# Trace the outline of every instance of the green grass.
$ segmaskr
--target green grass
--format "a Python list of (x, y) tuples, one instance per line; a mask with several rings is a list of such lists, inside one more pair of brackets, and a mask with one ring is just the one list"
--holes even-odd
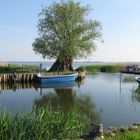
[(14, 73), (12, 72), (21, 73), (25, 73), (29, 72), (38, 71), (39, 69), (39, 67), (31, 65), (26, 65), (22, 66), (13, 64), (10, 64), (6, 66), (0, 66), (0, 73)]
[(123, 66), (121, 65), (103, 65), (100, 69), (101, 72), (107, 72), (111, 73), (120, 72), (123, 68)]
[(78, 107), (73, 107), (66, 113), (64, 113), (61, 109), (61, 108), (54, 109), (50, 108), (40, 109), (36, 109), (34, 112), (23, 115), (21, 115), (18, 113), (14, 115), (11, 115), (11, 114), (4, 111), (0, 111), (0, 139), (3, 140), (36, 140), (55, 139), (75, 139), (80, 137), (83, 133), (89, 126), (89, 119), (85, 117), (87, 116), (82, 115)]
[(105, 140), (140, 140), (140, 129), (136, 131), (130, 131), (123, 133), (118, 133), (116, 136), (112, 137), (105, 137)]
[(123, 66), (121, 65), (116, 65), (118, 64), (114, 65), (94, 65), (82, 66), (77, 69), (77, 70), (84, 71), (88, 71), (86, 72), (91, 73), (95, 74), (99, 72), (106, 72), (111, 73), (120, 72), (123, 68)]

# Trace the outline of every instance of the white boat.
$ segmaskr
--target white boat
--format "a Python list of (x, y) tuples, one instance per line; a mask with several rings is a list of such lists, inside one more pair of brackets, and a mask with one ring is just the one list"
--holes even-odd
[(135, 77), (135, 79), (138, 83), (139, 85), (140, 83), (140, 77)]

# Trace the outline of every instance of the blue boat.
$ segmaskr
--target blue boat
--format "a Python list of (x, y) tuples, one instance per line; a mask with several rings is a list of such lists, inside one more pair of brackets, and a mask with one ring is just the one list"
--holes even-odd
[(43, 84), (52, 83), (65, 83), (73, 81), (75, 81), (78, 75), (78, 73), (73, 73), (58, 75), (53, 75), (55, 74), (51, 75), (39, 74), (41, 73), (37, 74), (37, 75), (39, 82), (39, 83)]

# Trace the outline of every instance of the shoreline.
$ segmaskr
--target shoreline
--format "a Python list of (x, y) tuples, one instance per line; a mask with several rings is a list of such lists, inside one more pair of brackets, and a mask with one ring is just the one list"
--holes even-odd
[[(99, 139), (103, 139), (108, 140), (108, 138), (111, 139), (109, 138), (114, 138), (120, 135), (120, 134), (123, 135), (123, 134), (131, 132), (131, 133), (136, 132), (139, 130), (140, 132), (140, 123), (135, 122), (131, 125), (124, 125), (117, 127), (113, 127), (103, 128), (103, 124), (91, 124), (91, 126), (86, 133), (87, 134), (82, 135), (81, 138), (85, 139), (89, 139), (93, 138), (98, 140)], [(140, 137), (140, 134), (138, 131), (139, 135)]]

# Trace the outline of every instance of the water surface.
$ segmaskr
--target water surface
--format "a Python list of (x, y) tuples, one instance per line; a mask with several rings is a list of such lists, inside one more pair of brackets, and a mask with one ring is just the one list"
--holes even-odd
[(104, 127), (114, 126), (127, 125), (131, 124), (134, 122), (140, 122), (140, 97), (138, 93), (135, 93), (135, 90), (138, 89), (138, 84), (134, 81), (125, 81), (124, 83), (124, 79), (127, 75), (118, 73), (112, 74), (104, 73), (100, 73), (96, 75), (87, 75), (85, 79), (80, 83), (73, 83), (62, 85), (57, 85), (53, 84), (53, 85), (40, 86), (28, 84), (5, 85), (0, 85), (0, 108), (9, 111), (14, 111), (27, 112), (32, 110), (35, 105), (39, 106), (51, 104), (53, 106), (62, 106), (66, 111), (72, 106), (76, 105), (80, 105), (84, 113), (86, 113), (93, 117), (93, 121), (103, 123)]

